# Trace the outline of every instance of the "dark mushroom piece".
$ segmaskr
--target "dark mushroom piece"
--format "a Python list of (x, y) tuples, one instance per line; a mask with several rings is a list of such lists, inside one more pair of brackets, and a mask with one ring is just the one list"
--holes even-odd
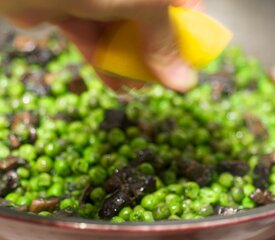
[(99, 211), (99, 216), (105, 219), (108, 219), (116, 215), (124, 206), (129, 205), (133, 205), (145, 195), (152, 192), (156, 189), (156, 182), (154, 177), (148, 176), (138, 171), (134, 168), (130, 167), (124, 167), (113, 175), (107, 182), (105, 188), (106, 192), (112, 194), (108, 198), (104, 200)]
[(104, 119), (101, 124), (101, 128), (106, 131), (110, 131), (113, 129), (117, 128), (121, 129), (125, 129), (130, 125), (130, 121), (127, 116), (124, 110), (118, 109), (109, 109), (111, 110), (106, 110), (105, 113)]
[(109, 197), (110, 198), (105, 199), (99, 211), (99, 216), (104, 219), (109, 219), (118, 214), (119, 211), (124, 207), (130, 204), (131, 201), (129, 195), (123, 191), (122, 190), (118, 190)]
[(0, 176), (0, 197), (4, 197), (9, 193), (16, 189), (18, 187), (19, 183), (19, 181), (17, 173), (14, 171), (9, 171), (4, 174), (5, 175)]
[(167, 166), (166, 162), (155, 153), (156, 152), (151, 149), (147, 148), (140, 150), (137, 153), (136, 159), (135, 160), (131, 162), (131, 166), (136, 167), (141, 164), (144, 163), (149, 163), (153, 166), (157, 173), (166, 168)]
[(266, 139), (268, 136), (269, 135), (267, 130), (261, 120), (256, 116), (248, 112), (244, 114), (244, 120), (246, 125), (251, 133), (258, 139)]
[(209, 165), (203, 164), (201, 164), (194, 160), (191, 160), (183, 158), (176, 158), (173, 162), (173, 166), (177, 174), (180, 176), (196, 182), (201, 186), (205, 186), (207, 185), (212, 181), (213, 169), (214, 168)]
[(25, 166), (27, 165), (27, 161), (19, 157), (11, 156), (8, 157), (2, 160), (0, 160), (0, 172), (6, 172), (10, 170), (12, 170), (20, 166)]
[(210, 76), (210, 77), (209, 81), (212, 87), (212, 99), (216, 101), (224, 97), (226, 97), (232, 95), (235, 90), (235, 86), (232, 73), (226, 72), (227, 71), (223, 71)]
[(261, 157), (259, 162), (255, 167), (253, 172), (254, 174), (254, 185), (258, 188), (264, 190), (268, 188), (269, 184), (269, 177), (271, 170), (271, 168), (274, 163), (274, 153), (270, 153), (272, 154), (265, 155)]
[(226, 207), (222, 206), (219, 206), (215, 208), (215, 215), (226, 216), (234, 215), (235, 214), (240, 212), (241, 210), (237, 208)]
[(21, 145), (21, 141), (20, 140), (16, 135), (12, 134), (10, 134), (9, 137), (9, 141), (11, 148), (15, 149), (19, 147)]
[(173, 131), (174, 130), (176, 130), (177, 126), (177, 124), (175, 120), (171, 118), (167, 118), (158, 125), (158, 131), (166, 133), (169, 133)]
[(17, 124), (22, 123), (26, 125), (31, 126), (29, 125), (36, 127), (39, 123), (39, 119), (37, 115), (30, 111), (23, 111), (25, 112), (20, 112), (12, 116), (11, 127), (11, 131), (12, 129), (13, 131)]
[(156, 136), (157, 130), (155, 124), (155, 123), (145, 120), (139, 120), (137, 126), (139, 128), (140, 132), (145, 138), (150, 138), (148, 139), (154, 138), (155, 134)]
[(69, 65), (67, 68), (69, 72), (70, 72), (72, 76), (70, 81), (68, 83), (68, 90), (78, 95), (79, 95), (84, 92), (88, 90), (87, 86), (83, 78), (80, 74), (80, 66), (78, 65)]
[(23, 75), (22, 78), (23, 83), (26, 89), (27, 90), (32, 92), (38, 95), (39, 96), (45, 96), (50, 94), (50, 89), (51, 91), (49, 84), (47, 84), (46, 79), (46, 73), (43, 71), (38, 71), (36, 72), (30, 72)]
[(247, 162), (245, 161), (222, 161), (218, 163), (217, 167), (217, 171), (220, 173), (226, 172), (230, 172), (232, 175), (237, 176), (243, 176), (247, 174), (249, 170), (249, 166)]
[(86, 186), (82, 192), (80, 198), (79, 197), (79, 201), (82, 205), (82, 203), (86, 203), (89, 202), (89, 198), (90, 200), (89, 196), (91, 192), (94, 187), (92, 184), (90, 184)]
[(38, 213), (42, 211), (45, 211), (52, 212), (57, 208), (59, 203), (63, 198), (57, 197), (53, 197), (49, 198), (44, 198), (36, 199), (32, 201), (30, 207), (29, 206), (29, 211), (33, 213)]
[(54, 212), (52, 216), (56, 218), (67, 217), (78, 217), (78, 215), (76, 209), (72, 207), (67, 207), (67, 208)]
[(269, 182), (270, 166), (267, 166), (261, 162), (257, 164), (254, 170), (254, 184), (256, 187), (261, 189), (264, 190), (268, 188)]
[(257, 189), (251, 194), (250, 198), (258, 205), (266, 205), (268, 204), (275, 203), (275, 197), (270, 191), (266, 190)]
[[(27, 142), (34, 143), (36, 139), (37, 135), (36, 134), (36, 127), (37, 127), (39, 123), (39, 119), (37, 115), (30, 111), (24, 111), (26, 112), (21, 112), (14, 114), (16, 115), (11, 116), (11, 121), (10, 128), (11, 132), (9, 136), (10, 146), (14, 149), (18, 148), (22, 143)], [(23, 126), (25, 129), (27, 133), (27, 135), (23, 137), (16, 133), (16, 130), (19, 124)]]

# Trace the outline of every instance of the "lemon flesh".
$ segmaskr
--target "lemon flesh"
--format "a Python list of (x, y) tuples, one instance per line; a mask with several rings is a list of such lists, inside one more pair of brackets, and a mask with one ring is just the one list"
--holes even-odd
[[(169, 17), (177, 38), (180, 54), (184, 61), (188, 63), (195, 68), (200, 68), (206, 65), (219, 56), (231, 40), (232, 34), (227, 28), (212, 18), (200, 12), (179, 7), (169, 7)], [(141, 39), (138, 27), (132, 22), (127, 21), (113, 26), (105, 32), (100, 40), (92, 61), (94, 66), (99, 70), (113, 75), (136, 80), (148, 82), (152, 82), (156, 79), (146, 65), (141, 50)]]

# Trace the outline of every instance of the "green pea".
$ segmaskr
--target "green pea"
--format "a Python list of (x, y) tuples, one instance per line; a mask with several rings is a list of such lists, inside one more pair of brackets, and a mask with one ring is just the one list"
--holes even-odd
[(42, 189), (50, 187), (52, 182), (51, 175), (47, 173), (41, 173), (37, 178), (39, 189)]
[(111, 145), (116, 146), (117, 146), (121, 144), (125, 141), (125, 136), (122, 130), (118, 129), (113, 129), (108, 135), (108, 140)]
[(168, 206), (165, 203), (161, 203), (154, 208), (152, 212), (153, 212), (153, 215), (154, 219), (158, 221), (158, 220), (162, 220), (167, 219), (170, 215), (170, 211)]
[(242, 187), (233, 187), (232, 189), (231, 187), (230, 193), (235, 202), (239, 203), (242, 202), (242, 201), (245, 196), (244, 191)]
[(168, 194), (165, 199), (165, 201), (168, 205), (168, 203), (176, 202), (180, 202), (184, 199), (182, 197), (175, 194)]
[(136, 137), (138, 138), (134, 138), (131, 142), (130, 144), (132, 149), (137, 150), (142, 149), (146, 147), (148, 143), (147, 142), (144, 138), (140, 137)]
[(158, 201), (163, 202), (164, 202), (166, 197), (168, 193), (168, 190), (166, 188), (162, 188), (153, 193), (154, 196), (156, 196), (154, 197), (158, 199)]
[(206, 205), (208, 206), (204, 206), (201, 208), (200, 209), (198, 212), (199, 216), (206, 217), (212, 215), (213, 215), (214, 211), (213, 207), (210, 205)]
[(60, 81), (56, 81), (58, 80), (54, 81), (53, 82), (51, 85), (51, 90), (53, 94), (57, 96), (60, 95), (64, 94), (66, 91), (67, 90), (66, 85), (64, 82)]
[(122, 223), (126, 221), (122, 218), (118, 216), (116, 216), (112, 218), (111, 221), (113, 223)]
[(43, 217), (47, 217), (52, 215), (53, 214), (47, 211), (41, 211), (43, 212), (39, 212), (38, 215)]
[(59, 145), (56, 143), (50, 142), (52, 143), (49, 143), (46, 145), (44, 150), (46, 154), (47, 155), (51, 157), (55, 157), (60, 151), (61, 150)]
[(0, 143), (0, 158), (2, 159), (8, 157), (10, 155), (10, 151), (8, 147), (2, 143)]
[(149, 194), (145, 196), (144, 196), (141, 201), (141, 206), (147, 210), (148, 210), (152, 211), (161, 201), (161, 199), (160, 198), (155, 195), (157, 194)]
[(184, 187), (183, 184), (169, 184), (171, 185), (167, 186), (167, 190), (172, 193), (174, 193), (178, 195), (183, 195), (184, 191)]
[(269, 176), (269, 180), (271, 184), (275, 184), (275, 173), (271, 173)]
[(126, 133), (129, 138), (135, 138), (139, 136), (140, 136), (140, 132), (138, 128), (136, 127), (130, 127), (126, 129)]
[(152, 212), (148, 211), (145, 211), (143, 214), (143, 221), (146, 222), (150, 222), (148, 223), (153, 222), (154, 222), (154, 218)]
[(16, 203), (18, 199), (20, 196), (20, 195), (14, 192), (10, 193), (5, 196), (5, 200), (15, 203)]
[(162, 176), (163, 182), (167, 185), (173, 184), (176, 183), (177, 177), (175, 172), (176, 171), (168, 170), (164, 172)]
[(128, 158), (132, 156), (132, 151), (130, 147), (131, 146), (129, 146), (125, 144), (123, 145), (121, 145), (121, 146), (118, 151), (118, 152), (120, 155), (125, 157)]
[(145, 174), (150, 176), (154, 176), (155, 175), (155, 171), (153, 167), (150, 163), (144, 163), (138, 166), (138, 170)]
[(216, 182), (212, 184), (211, 187), (211, 188), (215, 193), (220, 194), (224, 192), (226, 192), (226, 190), (223, 186)]
[(24, 144), (20, 146), (19, 151), (19, 156), (24, 159), (25, 159), (30, 162), (31, 161), (35, 160), (37, 155), (36, 150), (34, 146), (29, 144)]
[(219, 195), (210, 188), (206, 187), (200, 189), (200, 197), (202, 200), (203, 201), (207, 203), (213, 204), (217, 203), (219, 199)]
[(103, 188), (99, 187), (96, 188), (95, 188), (91, 191), (90, 195), (90, 199), (96, 204), (97, 204), (101, 203), (104, 198), (105, 198), (106, 194), (105, 190)]
[(39, 172), (50, 172), (53, 166), (53, 164), (52, 159), (47, 156), (42, 156), (38, 158), (36, 164), (36, 170)]
[(65, 179), (57, 175), (53, 175), (52, 178), (52, 182), (55, 183), (64, 184)]
[(230, 206), (231, 200), (229, 194), (225, 193), (221, 193), (223, 194), (220, 194), (219, 199), (219, 205), (224, 206)]
[(58, 197), (62, 196), (64, 192), (64, 188), (63, 184), (57, 183), (55, 183), (48, 189), (47, 194), (50, 197), (54, 197), (52, 196)]
[(61, 209), (64, 209), (70, 207), (77, 209), (79, 206), (79, 204), (77, 200), (71, 198), (67, 198), (67, 199), (62, 200), (59, 205), (60, 210)]
[(222, 173), (219, 177), (218, 181), (222, 186), (226, 188), (230, 188), (232, 185), (234, 180), (234, 176), (233, 178), (232, 174), (228, 173)]
[(89, 169), (89, 163), (84, 159), (80, 159), (76, 160), (73, 164), (72, 167), (71, 166), (73, 172), (76, 174), (84, 174), (88, 173)]
[(142, 222), (143, 220), (143, 215), (145, 211), (144, 208), (143, 208), (140, 206), (136, 206), (130, 214), (129, 219), (129, 221), (134, 222)]
[(8, 118), (2, 115), (0, 117), (0, 129), (4, 129), (9, 127), (9, 123)]
[(170, 214), (180, 216), (183, 212), (182, 203), (180, 202), (174, 201), (170, 201), (172, 202), (167, 203), (167, 205), (169, 209)]
[(30, 175), (30, 173), (29, 169), (28, 169), (24, 167), (18, 167), (16, 171), (18, 176), (23, 179), (28, 179)]
[(21, 196), (17, 199), (16, 203), (19, 205), (23, 205), (30, 206), (32, 200), (28, 197), (26, 196)]
[(94, 166), (96, 167), (92, 167), (89, 171), (89, 175), (93, 184), (98, 185), (102, 184), (105, 180), (107, 177), (107, 173), (105, 169), (99, 166)]
[(257, 205), (248, 197), (244, 197), (241, 204), (243, 205), (241, 206), (245, 209), (251, 209), (255, 207)]
[(54, 167), (55, 173), (59, 175), (59, 176), (63, 176), (64, 177), (69, 175), (71, 171), (70, 170), (70, 166), (66, 160), (55, 160), (54, 165)]
[[(123, 218), (125, 221), (128, 221), (130, 217), (130, 215), (132, 211), (133, 210), (129, 207), (125, 207), (121, 209), (119, 213), (119, 217)], [(143, 204), (142, 207), (144, 207)]]
[(191, 199), (195, 199), (197, 198), (199, 194), (200, 188), (198, 184), (194, 182), (187, 182), (184, 186), (184, 192), (185, 196)]
[(97, 208), (93, 205), (88, 203), (83, 205), (78, 209), (78, 214), (83, 218), (90, 218), (94, 217), (95, 213), (97, 212)]
[(39, 189), (40, 188), (38, 182), (39, 184), (38, 178), (34, 178), (36, 177), (32, 178), (31, 178), (29, 182), (29, 186), (30, 190), (34, 191), (38, 191)]
[(178, 130), (174, 130), (171, 134), (170, 139), (171, 145), (176, 148), (181, 148), (187, 144), (189, 136), (188, 137), (187, 133), (179, 129)]

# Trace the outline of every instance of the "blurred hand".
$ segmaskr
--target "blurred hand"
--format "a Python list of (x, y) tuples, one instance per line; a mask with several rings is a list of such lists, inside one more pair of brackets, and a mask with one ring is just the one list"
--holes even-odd
[[(180, 6), (191, 8), (201, 9), (202, 5), (201, 0), (100, 0), (58, 0), (60, 1), (50, 0), (46, 1), (40, 0), (0, 0), (0, 13), (19, 26), (30, 27), (45, 21), (50, 22), (59, 26), (66, 36), (72, 40), (79, 48), (90, 63), (91, 59), (99, 38), (104, 30), (110, 22), (121, 20), (131, 20), (136, 21), (142, 31), (144, 45), (143, 52), (145, 61), (158, 80), (164, 85), (172, 89), (183, 92), (188, 90), (196, 85), (197, 81), (194, 72), (179, 56), (179, 51), (175, 37), (170, 25), (167, 9), (169, 5)], [(127, 85), (131, 87), (140, 87), (142, 83), (113, 79), (101, 75), (101, 78), (111, 87), (117, 90), (123, 85)]]

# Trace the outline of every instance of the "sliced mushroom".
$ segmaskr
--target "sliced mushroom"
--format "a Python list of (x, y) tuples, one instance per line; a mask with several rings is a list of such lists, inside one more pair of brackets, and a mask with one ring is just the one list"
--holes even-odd
[(44, 198), (36, 199), (32, 201), (30, 207), (29, 206), (29, 211), (34, 213), (38, 213), (42, 211), (45, 211), (52, 212), (57, 208), (59, 203), (62, 199), (63, 198), (57, 197), (52, 197), (50, 198)]
[(224, 216), (228, 216), (233, 215), (241, 211), (240, 209), (236, 208), (226, 207), (222, 206), (218, 206), (217, 208), (216, 206), (215, 213), (217, 215)]
[(268, 132), (261, 120), (256, 116), (248, 112), (244, 114), (244, 120), (246, 125), (252, 134), (258, 139), (264, 139), (268, 137)]
[(249, 166), (247, 162), (245, 161), (222, 161), (218, 163), (217, 168), (217, 169), (219, 173), (226, 172), (230, 172), (232, 175), (237, 176), (243, 176), (247, 174), (249, 170)]
[(199, 185), (204, 186), (208, 185), (212, 180), (213, 169), (210, 165), (202, 164), (201, 164), (194, 160), (191, 160), (183, 158), (176, 158), (174, 161), (174, 168), (178, 175), (185, 178), (189, 179), (189, 180), (197, 182)]
[(271, 192), (266, 190), (264, 191), (260, 189), (256, 189), (251, 195), (250, 198), (258, 205), (265, 205), (273, 203), (275, 203), (275, 198)]
[(4, 197), (9, 193), (16, 189), (18, 187), (19, 183), (19, 181), (17, 173), (14, 171), (8, 171), (8, 172), (1, 176), (0, 179), (0, 197)]
[(10, 156), (2, 160), (0, 160), (0, 172), (6, 172), (10, 170), (12, 170), (18, 167), (19, 166), (24, 165), (22, 166), (27, 165), (27, 161), (21, 158), (13, 156)]
[(65, 217), (77, 217), (78, 215), (76, 209), (72, 207), (67, 207), (67, 208), (54, 212), (55, 213), (51, 216), (58, 218)]

